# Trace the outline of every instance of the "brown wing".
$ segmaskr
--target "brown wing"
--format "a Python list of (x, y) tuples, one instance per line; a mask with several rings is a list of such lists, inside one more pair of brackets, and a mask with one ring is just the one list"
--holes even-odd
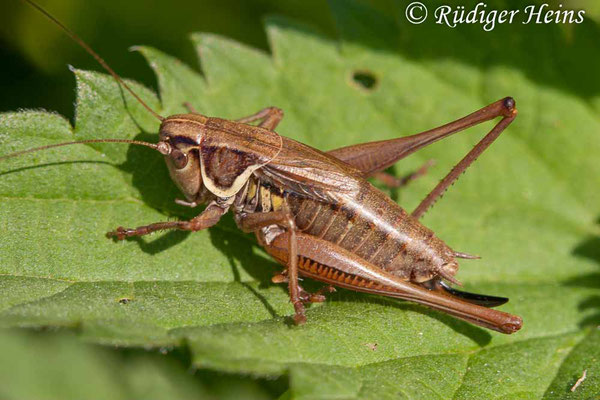
[(352, 196), (358, 193), (360, 186), (361, 172), (334, 157), (308, 146), (288, 138), (283, 137), (283, 146), (281, 151), (273, 160), (256, 171), (256, 174), (271, 181), (277, 186), (301, 195), (314, 196), (323, 200), (333, 200), (342, 195)]

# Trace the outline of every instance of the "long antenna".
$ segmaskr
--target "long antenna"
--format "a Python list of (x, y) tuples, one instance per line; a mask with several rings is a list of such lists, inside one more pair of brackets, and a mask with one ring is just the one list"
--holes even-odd
[(34, 2), (30, 0), (23, 0), (36, 9), (61, 28), (67, 35), (77, 43), (97, 61), (105, 70), (109, 72), (118, 83), (134, 96), (135, 99), (143, 106), (155, 117), (162, 122), (165, 118), (160, 115), (156, 112), (143, 101), (119, 76), (89, 45), (51, 14)]
[(168, 149), (166, 143), (161, 142), (157, 145), (152, 143), (140, 141), (123, 139), (92, 139), (88, 140), (83, 140), (79, 141), (67, 142), (56, 144), (48, 145), (16, 152), (6, 155), (0, 157), (0, 161), (10, 158), (20, 156), (24, 154), (40, 151), (52, 148), (65, 146), (70, 145), (78, 144), (99, 143), (125, 143), (145, 146), (151, 148), (160, 152), (163, 154), (167, 154)]

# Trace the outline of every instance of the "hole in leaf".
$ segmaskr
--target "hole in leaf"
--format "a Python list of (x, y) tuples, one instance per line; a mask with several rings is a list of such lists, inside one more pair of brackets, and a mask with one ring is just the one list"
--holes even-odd
[(362, 89), (368, 91), (373, 91), (376, 87), (378, 83), (378, 80), (374, 73), (368, 70), (357, 70), (352, 73), (352, 81), (356, 84)]

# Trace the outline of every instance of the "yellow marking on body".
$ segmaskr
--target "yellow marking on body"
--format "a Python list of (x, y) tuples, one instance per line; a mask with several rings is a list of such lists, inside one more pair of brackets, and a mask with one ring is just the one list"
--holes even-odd
[(260, 198), (262, 210), (262, 212), (269, 212), (271, 209), (271, 194), (269, 190), (265, 186), (261, 186), (260, 189)]
[(252, 199), (256, 196), (257, 186), (254, 180), (251, 180), (249, 186), (248, 190), (247, 199)]
[(277, 194), (273, 193), (271, 193), (271, 201), (272, 207), (274, 211), (279, 211), (277, 210), (281, 209), (283, 202), (283, 197)]
[(201, 174), (204, 184), (209, 191), (219, 197), (226, 198), (233, 196), (238, 193), (238, 192), (245, 184), (254, 170), (258, 169), (262, 165), (254, 165), (247, 168), (240, 174), (235, 178), (233, 182), (228, 188), (222, 189), (218, 187), (213, 179), (206, 174), (206, 170), (203, 164), (201, 162)]

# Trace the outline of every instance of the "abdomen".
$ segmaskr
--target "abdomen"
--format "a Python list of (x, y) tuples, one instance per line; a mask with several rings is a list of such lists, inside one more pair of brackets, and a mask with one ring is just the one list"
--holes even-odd
[(399, 206), (383, 193), (365, 181), (355, 198), (342, 199), (336, 204), (313, 199), (285, 192), (256, 180), (250, 183), (245, 198), (246, 212), (266, 212), (280, 209), (283, 197), (287, 201), (299, 231), (335, 244), (357, 255), (367, 261), (399, 277), (416, 282), (422, 282), (437, 276), (439, 271), (450, 263), (454, 263), (454, 252), (431, 231), (409, 215)]

